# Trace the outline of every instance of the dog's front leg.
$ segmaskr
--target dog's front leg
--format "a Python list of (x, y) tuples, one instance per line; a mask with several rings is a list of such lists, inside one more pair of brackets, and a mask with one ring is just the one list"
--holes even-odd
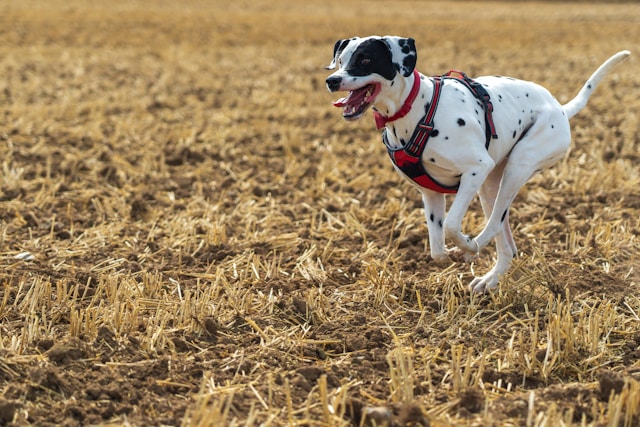
[(445, 263), (450, 261), (445, 245), (445, 239), (443, 227), (445, 218), (446, 199), (444, 195), (427, 189), (421, 189), (425, 217), (428, 229), (430, 252), (432, 258), (438, 263)]
[(444, 223), (444, 227), (445, 237), (450, 240), (460, 249), (470, 255), (477, 255), (480, 248), (475, 240), (462, 232), (462, 221), (468, 209), (471, 202), (479, 190), (482, 184), (495, 165), (492, 159), (487, 155), (462, 174), (459, 188), (450, 208)]

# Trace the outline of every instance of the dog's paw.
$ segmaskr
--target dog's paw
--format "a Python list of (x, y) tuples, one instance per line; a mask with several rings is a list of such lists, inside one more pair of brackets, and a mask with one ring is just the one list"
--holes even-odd
[(465, 251), (459, 248), (451, 248), (453, 249), (448, 249), (447, 254), (448, 254), (448, 258), (455, 262), (459, 262), (468, 263), (475, 261), (478, 257), (477, 253), (473, 254)]
[(480, 251), (480, 247), (477, 240), (470, 236), (460, 232), (456, 233), (452, 232), (447, 234), (447, 236), (458, 249), (472, 255), (477, 255)]
[(447, 253), (441, 253), (439, 254), (431, 254), (431, 257), (434, 262), (438, 265), (446, 265), (451, 264), (452, 260)]
[(481, 277), (477, 277), (473, 279), (469, 285), (469, 291), (477, 293), (485, 293), (491, 290), (497, 286), (499, 282), (499, 275), (492, 271)]

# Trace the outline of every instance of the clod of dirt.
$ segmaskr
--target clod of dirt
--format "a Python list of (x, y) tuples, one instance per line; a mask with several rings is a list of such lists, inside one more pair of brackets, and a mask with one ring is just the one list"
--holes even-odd
[(309, 316), (310, 312), (307, 302), (303, 299), (295, 296), (292, 299), (292, 304), (295, 311), (306, 319)]
[(36, 345), (39, 349), (43, 351), (47, 351), (54, 345), (54, 341), (51, 339), (43, 339), (38, 341), (37, 341)]
[(135, 221), (148, 219), (150, 212), (149, 206), (145, 200), (141, 198), (137, 198), (132, 201), (130, 215), (131, 219)]
[(72, 338), (66, 342), (56, 343), (47, 351), (47, 355), (51, 363), (62, 364), (77, 360), (86, 357), (86, 352), (83, 347), (83, 343), (77, 338)]
[(120, 384), (112, 383), (104, 386), (96, 385), (88, 386), (85, 391), (87, 399), (94, 400), (98, 400), (100, 399), (105, 400), (118, 401), (118, 402), (123, 400), (123, 396), (121, 386)]
[(27, 393), (27, 399), (31, 400), (35, 399), (37, 395), (43, 388), (52, 390), (58, 392), (66, 393), (69, 388), (67, 381), (57, 374), (59, 371), (55, 368), (51, 367), (45, 368), (39, 367), (32, 370), (28, 373), (28, 378), (32, 383), (29, 388), (30, 389)]
[(506, 416), (514, 418), (526, 418), (529, 409), (528, 402), (522, 399), (508, 400), (510, 399), (504, 399), (502, 403), (503, 411)]
[(604, 370), (599, 372), (597, 377), (599, 384), (599, 396), (601, 401), (607, 401), (610, 396), (612, 391), (617, 394), (621, 393), (626, 383), (624, 376), (620, 373), (609, 370)]
[(485, 402), (485, 397), (481, 390), (474, 388), (470, 388), (463, 391), (460, 395), (460, 400), (458, 406), (463, 412), (467, 412), (472, 414), (479, 413), (484, 408)]
[(66, 230), (57, 231), (55, 235), (57, 239), (63, 240), (67, 240), (71, 238), (72, 236), (70, 232)]
[(217, 321), (212, 317), (205, 317), (203, 323), (204, 329), (209, 342), (216, 343), (218, 339), (219, 329)]
[(538, 350), (537, 350), (535, 354), (535, 358), (540, 362), (543, 362), (545, 359), (547, 354), (547, 350), (546, 348), (542, 348)]
[(72, 418), (77, 421), (82, 422), (86, 419), (86, 414), (84, 408), (80, 405), (71, 405), (66, 408), (64, 412), (66, 416)]
[(326, 372), (323, 369), (315, 366), (307, 366), (299, 368), (295, 372), (305, 377), (308, 381), (315, 382), (323, 374)]
[(304, 389), (308, 386), (311, 387), (316, 384), (322, 375), (326, 375), (326, 380), (329, 387), (339, 387), (340, 381), (331, 373), (326, 372), (324, 369), (317, 366), (305, 366), (298, 368), (295, 372), (296, 376), (293, 382)]
[(397, 410), (398, 414), (394, 420), (392, 426), (408, 426), (412, 425), (415, 426), (430, 427), (430, 422), (424, 414), (421, 408), (418, 404), (414, 403), (410, 403), (408, 404), (404, 404), (400, 406), (399, 410)]
[(105, 326), (101, 326), (98, 330), (95, 342), (96, 344), (103, 343), (107, 344), (108, 346), (113, 347), (116, 345), (115, 336), (113, 332), (109, 328)]
[(176, 352), (180, 353), (184, 353), (190, 350), (191, 348), (187, 341), (183, 339), (180, 337), (174, 337), (170, 339), (173, 343), (175, 347)]
[(340, 381), (336, 375), (332, 372), (328, 372), (323, 369), (318, 368), (318, 371), (310, 371), (302, 373), (302, 375), (306, 375), (307, 379), (311, 378), (315, 376), (315, 383), (321, 377), (319, 376), (326, 375), (326, 381), (327, 385), (331, 388), (340, 387)]
[(292, 385), (305, 391), (305, 392), (309, 392), (312, 388), (311, 384), (309, 382), (303, 375), (299, 374), (294, 377), (294, 378), (291, 382)]
[(12, 422), (16, 411), (20, 405), (18, 402), (2, 399), (0, 397), (0, 424), (5, 425)]
[(365, 333), (365, 337), (369, 340), (370, 346), (379, 348), (385, 346), (383, 345), (389, 341), (389, 337), (384, 334), (379, 328), (373, 328)]

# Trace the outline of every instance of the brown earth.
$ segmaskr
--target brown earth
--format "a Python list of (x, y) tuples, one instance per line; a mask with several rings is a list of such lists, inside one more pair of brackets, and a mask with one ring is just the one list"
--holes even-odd
[[(103, 7), (98, 1), (0, 1), (0, 296), (0, 425), (155, 425), (212, 426), (269, 425), (594, 426), (637, 425), (640, 418), (639, 361), (640, 349), (638, 137), (640, 81), (636, 57), (616, 68), (594, 95), (587, 109), (573, 121), (574, 145), (565, 160), (532, 180), (515, 201), (511, 214), (520, 254), (498, 290), (487, 296), (469, 295), (465, 284), (492, 265), (493, 247), (485, 250), (477, 263), (437, 266), (429, 258), (419, 195), (392, 171), (370, 117), (344, 124), (323, 84), (334, 41), (351, 35), (396, 34), (416, 38), (421, 72), (434, 74), (460, 68), (470, 75), (503, 74), (540, 82), (564, 102), (571, 98), (598, 64), (618, 50), (636, 49), (640, 34), (640, 8), (637, 4), (466, 2), (307, 2), (114, 1)], [(477, 234), (483, 222), (477, 202), (465, 220), (465, 230)]]

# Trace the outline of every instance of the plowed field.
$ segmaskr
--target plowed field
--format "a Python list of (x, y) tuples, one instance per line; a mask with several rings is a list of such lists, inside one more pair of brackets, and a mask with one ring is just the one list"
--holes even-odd
[[(640, 173), (640, 68), (640, 4), (628, 3), (352, 1), (163, 1), (0, 0), (0, 426), (362, 426), (632, 426), (640, 424)], [(467, 293), (472, 270), (481, 275), (493, 264), (494, 248), (486, 248), (474, 264), (437, 265), (430, 260), (420, 196), (392, 170), (370, 113), (358, 122), (346, 123), (323, 85), (335, 40), (372, 34), (409, 36), (416, 40), (419, 71), (439, 75), (455, 67), (472, 76), (500, 74), (539, 82), (564, 103), (573, 97), (593, 70), (617, 50), (630, 49), (633, 56), (614, 70), (593, 95), (587, 108), (572, 121), (574, 145), (562, 162), (535, 177), (518, 195), (510, 214), (519, 254), (497, 291), (483, 296)], [(485, 221), (477, 200), (463, 222), (466, 233), (477, 234)]]

